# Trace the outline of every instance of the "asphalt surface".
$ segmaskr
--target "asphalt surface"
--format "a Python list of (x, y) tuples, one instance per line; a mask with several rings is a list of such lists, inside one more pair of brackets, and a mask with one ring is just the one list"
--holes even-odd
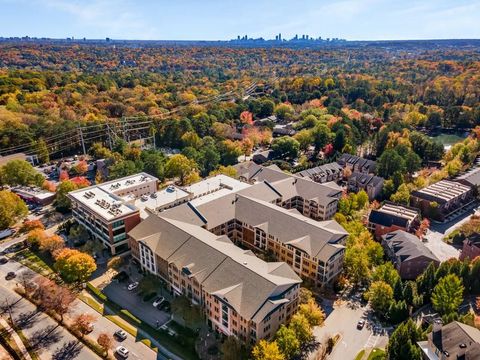
[[(363, 349), (378, 347), (382, 348), (385, 347), (388, 341), (388, 334), (382, 329), (374, 330), (374, 326), (379, 326), (372, 320), (368, 306), (361, 306), (359, 302), (353, 301), (344, 302), (340, 305), (334, 305), (333, 311), (328, 315), (323, 326), (314, 328), (314, 334), (318, 342), (325, 345), (328, 338), (340, 333), (341, 337), (340, 340), (333, 349), (332, 353), (328, 357), (329, 360), (341, 360), (354, 359), (357, 354)], [(362, 330), (357, 330), (357, 323), (361, 318), (367, 321)], [(309, 355), (311, 360), (315, 359), (315, 352)]]
[[(27, 278), (33, 279), (39, 275), (22, 265), (14, 261), (10, 261), (0, 266), (0, 279), (5, 285), (0, 288), (0, 299), (4, 299), (7, 294), (11, 295), (13, 300), (22, 298), (12, 290), (16, 283), (21, 281), (23, 272)], [(40, 354), (42, 359), (66, 360), (69, 359), (99, 359), (96, 355), (80, 343), (81, 347), (80, 351), (76, 356), (70, 355), (66, 357), (51, 357), (58, 351), (59, 343), (67, 344), (73, 341), (78, 341), (67, 330), (61, 327), (57, 327), (55, 331), (56, 340), (52, 345), (47, 342), (39, 344), (42, 350)], [(78, 314), (87, 313), (95, 317), (93, 332), (89, 335), (95, 340), (101, 332), (112, 334), (121, 328), (92, 309), (80, 300), (76, 300), (73, 305), (70, 314), (72, 317)], [(114, 348), (121, 344), (127, 348), (130, 352), (129, 359), (143, 359), (147, 360), (156, 359), (165, 359), (167, 358), (157, 353), (128, 333), (127, 338), (123, 341), (114, 340)], [(40, 319), (42, 324), (38, 324), (31, 330), (25, 329), (25, 334), (29, 339), (29, 334), (35, 338), (35, 330), (42, 329), (45, 325), (44, 320), (56, 325), (56, 322), (42, 312), (36, 317)], [(16, 272), (17, 278), (9, 281), (4, 280), (6, 274), (11, 271)], [(22, 299), (19, 303), (30, 307), (30, 311), (35, 310), (35, 306), (26, 300)], [(4, 304), (0, 300), (0, 305)]]

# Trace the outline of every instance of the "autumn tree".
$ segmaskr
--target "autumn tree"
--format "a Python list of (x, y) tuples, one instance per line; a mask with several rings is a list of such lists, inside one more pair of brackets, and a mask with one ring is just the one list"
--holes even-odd
[(88, 333), (90, 332), (92, 328), (92, 324), (95, 320), (95, 318), (93, 315), (86, 313), (81, 313), (83, 314), (78, 314), (73, 320), (73, 328), (79, 333), (82, 338)]
[(293, 330), (301, 344), (307, 343), (311, 341), (313, 337), (313, 333), (308, 319), (304, 315), (297, 312), (292, 318), (289, 324), (289, 328)]
[(424, 218), (421, 222), (417, 230), (416, 231), (416, 236), (420, 238), (421, 239), (424, 237), (425, 233), (430, 227), (430, 221), (426, 218)]
[(405, 205), (409, 205), (410, 199), (410, 191), (407, 185), (405, 184), (401, 184), (398, 189), (397, 192), (392, 195), (391, 194), (390, 200), (393, 202)]
[(25, 203), (15, 194), (8, 190), (0, 190), (0, 229), (5, 229), (10, 226), (14, 225), (17, 220), (27, 215), (28, 213), (28, 209)]
[(226, 166), (220, 165), (217, 169), (210, 172), (209, 175), (210, 176), (214, 176), (222, 174), (233, 178), (236, 178), (238, 174), (236, 169), (232, 166)]
[(449, 315), (457, 312), (459, 307), (463, 300), (464, 287), (460, 278), (453, 274), (450, 274), (440, 279), (438, 283), (433, 290), (431, 299), (433, 307), (437, 311), (442, 315)]
[(108, 354), (108, 352), (112, 347), (114, 343), (114, 341), (113, 337), (109, 334), (104, 332), (105, 333), (100, 333), (97, 339), (97, 342), (104, 351), (106, 357)]
[(41, 239), (40, 240), (39, 246), (40, 250), (47, 252), (48, 252), (53, 255), (55, 252), (60, 250), (65, 247), (65, 242), (63, 238), (58, 235), (55, 234), (51, 236), (47, 236)]
[(35, 228), (35, 229), (29, 231), (26, 238), (26, 243), (27, 241), (28, 246), (34, 249), (38, 249), (41, 245), (43, 241), (47, 238), (47, 235), (43, 229), (39, 228)]
[(297, 313), (302, 315), (306, 318), (308, 322), (311, 327), (322, 325), (325, 319), (325, 314), (321, 308), (318, 305), (314, 299), (310, 299), (306, 302), (308, 303), (300, 304)]
[(310, 302), (308, 301), (314, 301), (314, 297), (312, 291), (304, 287), (300, 287), (299, 296), (299, 303), (302, 304), (306, 304)]
[(85, 160), (81, 160), (77, 162), (73, 168), (74, 172), (79, 175), (81, 175), (85, 174), (88, 170), (88, 165), (86, 161)]
[(254, 360), (285, 360), (285, 356), (281, 352), (278, 345), (275, 341), (271, 342), (265, 340), (261, 340), (252, 348), (252, 356)]
[(123, 263), (123, 261), (122, 257), (118, 256), (114, 256), (110, 258), (107, 263), (107, 268), (110, 269), (118, 270), (121, 267)]
[(73, 249), (66, 248), (55, 254), (55, 268), (66, 281), (71, 282), (83, 282), (87, 280), (96, 269), (96, 264), (94, 259), (89, 255)]
[(38, 302), (40, 307), (48, 311), (53, 311), (60, 316), (60, 321), (62, 324), (64, 315), (69, 312), (70, 308), (76, 297), (69, 289), (56, 284), (52, 281), (44, 278), (37, 279), (37, 289), (33, 296)]

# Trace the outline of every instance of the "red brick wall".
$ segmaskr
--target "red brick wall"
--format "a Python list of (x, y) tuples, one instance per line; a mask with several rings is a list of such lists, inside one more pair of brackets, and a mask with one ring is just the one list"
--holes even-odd
[(478, 256), (480, 256), (480, 247), (477, 246), (472, 243), (468, 240), (464, 240), (463, 247), (462, 251), (460, 255), (460, 260), (464, 260), (464, 259), (468, 258), (472, 260)]
[(381, 241), (382, 240), (381, 236), (394, 231), (398, 230), (402, 230), (407, 231), (406, 228), (397, 226), (398, 225), (393, 225), (389, 227), (384, 227), (380, 225), (376, 225), (375, 229), (374, 236), (377, 241)]

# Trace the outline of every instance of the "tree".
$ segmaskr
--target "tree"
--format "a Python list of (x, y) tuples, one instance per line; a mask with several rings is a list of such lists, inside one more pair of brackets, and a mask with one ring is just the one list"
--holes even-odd
[(391, 262), (386, 262), (376, 268), (372, 275), (372, 281), (381, 281), (385, 282), (394, 288), (396, 283), (400, 282), (401, 284), (401, 279), (397, 271)]
[(387, 179), (391, 177), (394, 173), (399, 172), (401, 173), (405, 172), (405, 161), (395, 150), (391, 149), (386, 149), (377, 161), (377, 171), (378, 175)]
[(55, 252), (60, 250), (65, 247), (65, 242), (63, 238), (59, 236), (54, 234), (54, 235), (42, 238), (40, 241), (39, 248), (43, 251), (48, 252), (53, 255)]
[(297, 140), (298, 141), (300, 150), (305, 151), (306, 151), (313, 141), (313, 137), (310, 130), (304, 129), (295, 134), (294, 136), (295, 140)]
[(147, 173), (158, 178), (159, 180), (163, 181), (165, 174), (165, 165), (167, 160), (165, 156), (162, 152), (155, 150), (144, 150), (141, 154), (141, 160), (144, 166), (143, 170)]
[(421, 168), (421, 159), (415, 152), (411, 151), (409, 151), (405, 156), (405, 163), (406, 169), (409, 174), (413, 174), (413, 173)]
[(430, 221), (426, 218), (424, 218), (421, 222), (416, 232), (416, 236), (420, 238), (421, 239), (424, 237), (425, 233), (430, 227)]
[(31, 231), (31, 230), (38, 229), (43, 230), (46, 228), (45, 227), (41, 221), (37, 219), (35, 220), (28, 220), (24, 221), (19, 231), (19, 232), (23, 233), (27, 233)]
[(304, 316), (308, 321), (311, 327), (316, 326), (322, 325), (325, 319), (325, 314), (315, 301), (314, 299), (310, 299), (307, 303), (300, 305), (298, 309), (298, 313)]
[(160, 288), (161, 288), (161, 284), (158, 278), (152, 274), (148, 274), (142, 278), (139, 283), (139, 289), (142, 294), (147, 294), (155, 292)]
[(105, 352), (105, 356), (108, 355), (108, 352), (112, 347), (114, 343), (114, 339), (113, 338), (110, 334), (106, 333), (100, 333), (97, 339), (97, 342), (104, 351)]
[(284, 355), (286, 359), (289, 359), (296, 355), (300, 352), (300, 343), (296, 336), (296, 335), (293, 329), (289, 328), (282, 324), (278, 330), (275, 335), (275, 342), (277, 343), (278, 347), (283, 355)]
[(403, 321), (407, 318), (409, 314), (406, 302), (403, 300), (399, 301), (392, 301), (389, 308), (388, 313), (389, 319), (393, 324), (397, 324)]
[(109, 167), (109, 179), (111, 180), (132, 175), (138, 172), (142, 168), (138, 168), (136, 163), (134, 161), (130, 160), (124, 160), (116, 163)]
[(66, 281), (71, 282), (85, 282), (97, 268), (94, 259), (89, 255), (73, 249), (66, 248), (56, 253), (55, 261), (55, 268)]
[(29, 210), (24, 202), (20, 197), (8, 190), (0, 190), (0, 229), (2, 230), (7, 228), (15, 224), (18, 219), (27, 215)]
[(47, 235), (44, 230), (40, 228), (37, 228), (32, 230), (27, 234), (26, 241), (29, 247), (33, 249), (38, 249), (45, 238), (47, 238)]
[(453, 274), (449, 274), (439, 280), (438, 284), (434, 288), (431, 299), (433, 307), (437, 311), (442, 315), (449, 315), (458, 311), (458, 308), (463, 301), (463, 297), (464, 287), (460, 278)]
[(73, 191), (78, 189), (78, 187), (75, 183), (70, 180), (65, 180), (60, 183), (57, 188), (57, 193), (55, 201), (55, 204), (58, 210), (67, 211), (71, 209), (71, 201), (67, 196), (69, 192)]
[(37, 143), (37, 155), (40, 163), (43, 164), (47, 163), (50, 161), (48, 149), (46, 143), (42, 137)]
[(422, 334), (412, 319), (408, 319), (408, 321), (399, 325), (393, 333), (389, 340), (387, 347), (388, 359), (403, 360), (422, 360), (421, 349), (415, 344), (422, 339)]
[(288, 158), (292, 159), (297, 158), (300, 146), (297, 140), (293, 138), (287, 136), (283, 136), (275, 139), (272, 141), (271, 148), (278, 157), (283, 158)]
[(236, 178), (238, 174), (236, 169), (232, 166), (226, 166), (220, 165), (217, 170), (212, 170), (209, 174), (209, 176), (214, 176), (222, 174), (233, 178)]
[(312, 291), (304, 287), (300, 287), (299, 296), (299, 303), (302, 304), (307, 304), (310, 300), (314, 300), (313, 294)]
[(92, 324), (95, 320), (94, 316), (90, 314), (84, 313), (85, 314), (80, 314), (76, 316), (73, 320), (73, 328), (80, 333), (80, 335), (82, 338), (88, 333), (92, 330)]
[(356, 198), (358, 205), (359, 209), (363, 209), (369, 202), (369, 198), (367, 193), (362, 189), (357, 193)]
[(374, 281), (371, 285), (367, 293), (367, 296), (370, 302), (372, 309), (382, 315), (385, 315), (387, 312), (393, 299), (393, 290), (390, 285), (383, 281)]
[(328, 126), (322, 123), (321, 123), (317, 125), (312, 129), (312, 133), (313, 141), (317, 150), (324, 148), (327, 144), (331, 142), (333, 135), (331, 131), (328, 127)]
[(84, 160), (80, 160), (73, 168), (74, 172), (79, 175), (81, 175), (85, 174), (88, 170), (88, 165), (86, 161)]
[(303, 314), (296, 313), (292, 318), (289, 324), (289, 328), (293, 330), (301, 344), (305, 344), (311, 341), (313, 337), (313, 333), (308, 320)]
[(38, 302), (40, 307), (47, 311), (53, 311), (60, 315), (60, 321), (62, 324), (64, 315), (70, 310), (70, 307), (76, 298), (74, 294), (68, 289), (58, 285), (48, 279), (40, 277), (36, 282), (37, 286), (33, 296)]
[(19, 185), (34, 185), (39, 187), (43, 184), (44, 178), (39, 172), (37, 172), (29, 162), (22, 160), (12, 160), (3, 166), (0, 171), (0, 179), (3, 184), (7, 184), (12, 186)]
[(191, 131), (184, 133), (181, 138), (184, 147), (191, 147), (198, 150), (200, 149), (202, 145), (202, 141), (196, 132), (192, 131)]
[(183, 155), (177, 154), (170, 157), (166, 164), (165, 171), (166, 169), (166, 175), (171, 178), (179, 177), (181, 184), (184, 184), (185, 178), (189, 175), (196, 170), (197, 166), (195, 161), (189, 159)]
[(278, 345), (275, 341), (271, 342), (265, 340), (261, 340), (252, 348), (252, 356), (254, 360), (284, 360), (285, 356), (281, 352)]
[(391, 196), (390, 199), (393, 202), (405, 205), (409, 205), (410, 199), (410, 191), (407, 185), (405, 184), (401, 184), (398, 189), (396, 193)]
[(107, 268), (109, 269), (113, 269), (117, 270), (122, 266), (123, 262), (123, 261), (122, 257), (118, 256), (114, 256), (108, 260), (107, 264)]
[(220, 346), (220, 351), (222, 354), (222, 360), (241, 360), (247, 358), (244, 347), (243, 347), (241, 342), (234, 336), (228, 336), (225, 340)]

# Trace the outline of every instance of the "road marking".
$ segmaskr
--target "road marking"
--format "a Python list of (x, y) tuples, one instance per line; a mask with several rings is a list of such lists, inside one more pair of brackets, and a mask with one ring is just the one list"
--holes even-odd
[(342, 343), (345, 347), (346, 348), (348, 346), (346, 342), (344, 341), (342, 341)]

